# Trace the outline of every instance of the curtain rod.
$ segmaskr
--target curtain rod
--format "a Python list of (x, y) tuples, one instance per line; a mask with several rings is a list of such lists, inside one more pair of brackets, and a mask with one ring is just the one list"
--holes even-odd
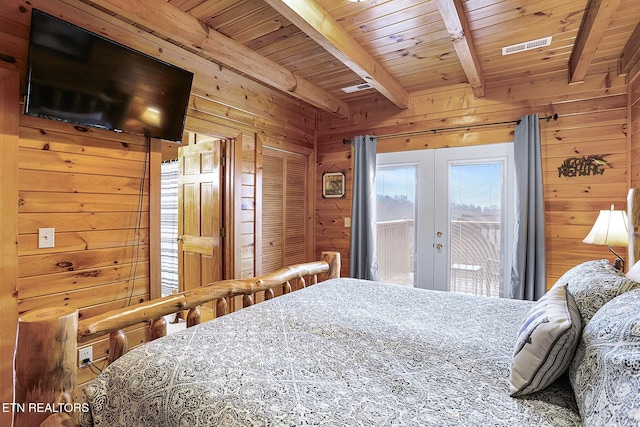
[[(423, 134), (428, 133), (435, 133), (439, 132), (463, 129), (468, 129), (478, 127), (492, 126), (506, 124), (518, 124), (522, 121), (518, 118), (517, 120), (489, 123), (484, 123), (472, 125), (460, 126), (445, 128), (440, 128), (428, 130), (410, 132), (394, 134), (384, 135), (376, 137), (378, 139), (386, 139), (390, 138), (406, 136)], [(557, 121), (558, 117), (557, 113), (550, 116), (541, 117), (548, 122), (552, 119)], [(355, 140), (351, 139), (343, 139), (343, 144), (351, 143)]]

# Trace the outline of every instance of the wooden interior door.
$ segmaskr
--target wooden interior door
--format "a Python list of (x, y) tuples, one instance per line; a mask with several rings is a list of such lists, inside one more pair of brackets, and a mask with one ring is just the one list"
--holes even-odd
[(222, 209), (220, 185), (221, 181), (221, 141), (212, 139), (179, 148), (178, 185), (178, 247), (179, 291), (186, 291), (222, 279), (221, 222), (221, 213)]

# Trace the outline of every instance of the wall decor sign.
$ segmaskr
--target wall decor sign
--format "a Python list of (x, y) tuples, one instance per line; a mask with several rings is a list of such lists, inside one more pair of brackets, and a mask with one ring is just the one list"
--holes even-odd
[(322, 192), (323, 198), (341, 198), (345, 197), (345, 176), (344, 172), (324, 172), (323, 175), (323, 183)]
[(604, 166), (608, 164), (603, 155), (592, 155), (590, 156), (574, 157), (566, 159), (560, 167), (558, 167), (559, 177), (563, 176), (570, 177), (596, 175), (603, 175), (604, 171)]

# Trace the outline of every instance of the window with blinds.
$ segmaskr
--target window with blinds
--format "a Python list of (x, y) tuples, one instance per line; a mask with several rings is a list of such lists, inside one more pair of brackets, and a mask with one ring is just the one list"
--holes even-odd
[(161, 204), (160, 208), (161, 212), (161, 286), (162, 296), (171, 295), (173, 290), (178, 290), (178, 258), (177, 254), (178, 206), (178, 159), (161, 163)]

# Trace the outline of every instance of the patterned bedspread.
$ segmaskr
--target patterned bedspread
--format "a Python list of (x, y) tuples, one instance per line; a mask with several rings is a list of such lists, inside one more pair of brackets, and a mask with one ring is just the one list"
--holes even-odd
[(570, 386), (564, 378), (546, 390), (526, 398), (509, 397), (509, 368), (517, 330), (532, 303), (421, 290), (394, 285), (348, 279), (334, 279), (254, 306), (155, 341), (133, 350), (114, 363), (85, 388), (86, 399), (92, 408), (82, 421), (83, 426), (340, 426), (572, 426), (581, 424)]

